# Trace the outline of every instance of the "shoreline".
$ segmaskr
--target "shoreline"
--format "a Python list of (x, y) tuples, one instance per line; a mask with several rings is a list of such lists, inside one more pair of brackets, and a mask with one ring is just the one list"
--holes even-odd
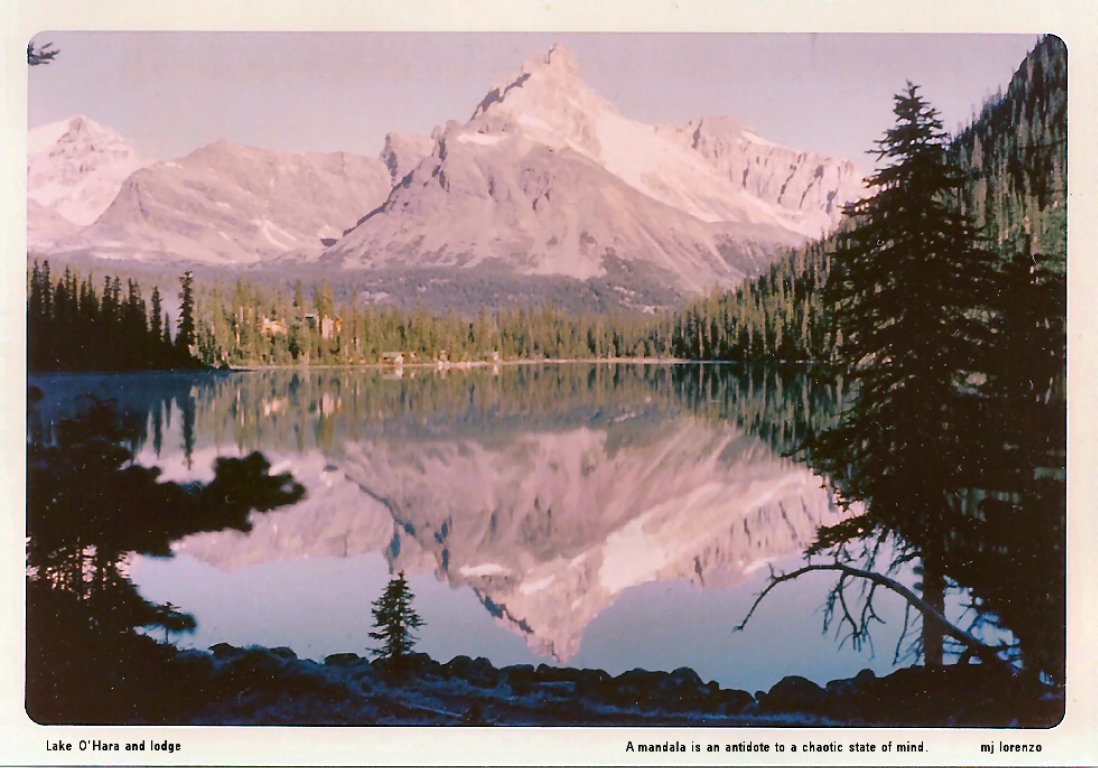
[[(291, 648), (216, 644), (207, 651), (183, 650), (156, 642), (155, 652), (168, 654), (156, 671), (159, 685), (170, 683), (181, 695), (155, 719), (165, 723), (199, 725), (435, 725), (775, 727), (1053, 727), (1064, 714), (1064, 692), (1033, 687), (992, 666), (907, 667), (880, 678), (869, 670), (821, 685), (800, 676), (785, 676), (765, 692), (722, 688), (717, 682), (704, 682), (690, 667), (668, 672), (635, 669), (613, 676), (602, 670), (523, 664), (497, 668), (486, 659), (459, 655), (444, 664), (418, 652), (407, 655), (399, 666), (388, 659), (369, 660), (355, 653), (332, 653), (321, 662), (299, 658)], [(131, 665), (141, 668), (141, 659), (126, 658), (117, 673), (126, 677)], [(146, 723), (137, 706), (131, 724)], [(128, 681), (140, 689), (149, 682), (141, 677)]]
[(55, 377), (102, 376), (224, 374), (269, 371), (322, 370), (377, 370), (391, 372), (404, 369), (429, 370), (444, 372), (500, 367), (575, 364), (595, 365), (606, 364), (637, 365), (704, 365), (762, 367), (825, 368), (832, 364), (819, 361), (749, 361), (713, 359), (697, 360), (683, 358), (618, 357), (614, 358), (558, 358), (479, 361), (452, 363), (444, 367), (435, 362), (404, 363), (400, 367), (389, 363), (346, 363), (259, 365), (246, 365), (225, 367), (207, 366), (198, 368), (156, 369), (141, 369), (118, 371), (93, 370), (85, 371), (27, 371), (27, 380)]

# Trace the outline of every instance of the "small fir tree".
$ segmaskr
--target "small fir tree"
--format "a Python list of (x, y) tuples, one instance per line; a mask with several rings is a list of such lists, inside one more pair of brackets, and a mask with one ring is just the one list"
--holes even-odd
[(378, 631), (369, 633), (371, 638), (380, 642), (380, 646), (371, 650), (375, 657), (398, 661), (407, 655), (417, 640), (415, 630), (425, 625), (411, 605), (413, 597), (402, 570), (396, 578), (390, 580), (382, 596), (373, 603), (374, 624)]

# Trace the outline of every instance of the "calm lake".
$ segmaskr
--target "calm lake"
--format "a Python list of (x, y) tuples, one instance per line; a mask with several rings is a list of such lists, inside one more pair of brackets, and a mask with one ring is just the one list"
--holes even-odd
[(230, 373), (33, 377), (46, 395), (35, 417), (39, 429), (73, 412), (83, 392), (114, 399), (135, 424), (132, 440), (139, 463), (161, 467), (165, 480), (210, 480), (215, 458), (262, 451), (278, 471), (288, 471), (307, 488), (307, 497), (295, 506), (253, 516), (253, 531), (195, 535), (176, 542), (172, 559), (132, 557), (128, 573), (147, 600), (173, 603), (197, 619), (195, 633), (172, 638), (179, 646), (205, 648), (217, 642), (288, 646), (307, 659), (370, 649), (371, 605), (393, 573), (406, 572), (424, 625), (417, 648), (444, 662), (456, 655), (485, 656), (496, 665), (550, 663), (607, 670), (694, 668), (704, 679), (753, 692), (794, 673), (822, 683), (870, 668), (881, 674), (891, 670), (904, 607), (893, 595), (879, 595), (875, 651), (856, 651), (822, 630), (822, 604), (833, 577), (823, 573), (777, 588), (743, 632), (735, 632), (770, 571), (794, 568), (819, 527), (842, 519), (828, 490), (808, 468), (783, 457), (809, 425), (828, 422), (842, 396), (841, 383), (806, 373), (721, 366), (578, 364), (487, 367), (468, 371), (309, 369)]

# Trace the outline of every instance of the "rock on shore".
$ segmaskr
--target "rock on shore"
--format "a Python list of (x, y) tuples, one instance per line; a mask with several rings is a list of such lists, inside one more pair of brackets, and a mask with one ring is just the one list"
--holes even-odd
[(222, 643), (205, 652), (181, 651), (176, 659), (204, 705), (191, 711), (180, 721), (201, 724), (508, 725), (562, 725), (817, 726), (830, 725), (1036, 727), (1054, 726), (1063, 715), (1063, 695), (1014, 678), (1004, 670), (980, 665), (934, 668), (910, 667), (880, 678), (867, 669), (850, 679), (830, 681), (824, 687), (797, 675), (783, 678), (767, 692), (750, 693), (705, 682), (688, 667), (665, 673), (634, 669), (614, 677), (601, 670), (524, 665), (495, 668), (487, 659), (458, 656), (443, 664), (423, 654), (414, 654), (398, 667), (386, 660), (370, 661), (353, 653), (333, 654), (322, 663), (300, 659), (289, 648), (239, 648)]

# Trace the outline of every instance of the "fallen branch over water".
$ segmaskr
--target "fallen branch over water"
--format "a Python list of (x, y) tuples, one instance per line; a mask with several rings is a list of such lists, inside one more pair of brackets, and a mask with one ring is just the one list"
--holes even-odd
[[(899, 595), (913, 608), (921, 613), (923, 617), (939, 626), (945, 634), (965, 646), (965, 656), (975, 656), (984, 661), (994, 661), (1011, 669), (1010, 664), (997, 654), (1011, 647), (1006, 645), (989, 645), (952, 623), (938, 610), (909, 588), (892, 578), (877, 572), (857, 568), (843, 563), (836, 562), (823, 564), (809, 564), (789, 573), (775, 574), (772, 570), (769, 583), (757, 597), (744, 619), (733, 631), (743, 631), (763, 600), (780, 584), (794, 580), (810, 572), (822, 571), (839, 572), (843, 576), (864, 579), (877, 586), (883, 587)], [(844, 602), (843, 607), (847, 619), (853, 624), (853, 620)], [(856, 624), (854, 632), (860, 632)]]

